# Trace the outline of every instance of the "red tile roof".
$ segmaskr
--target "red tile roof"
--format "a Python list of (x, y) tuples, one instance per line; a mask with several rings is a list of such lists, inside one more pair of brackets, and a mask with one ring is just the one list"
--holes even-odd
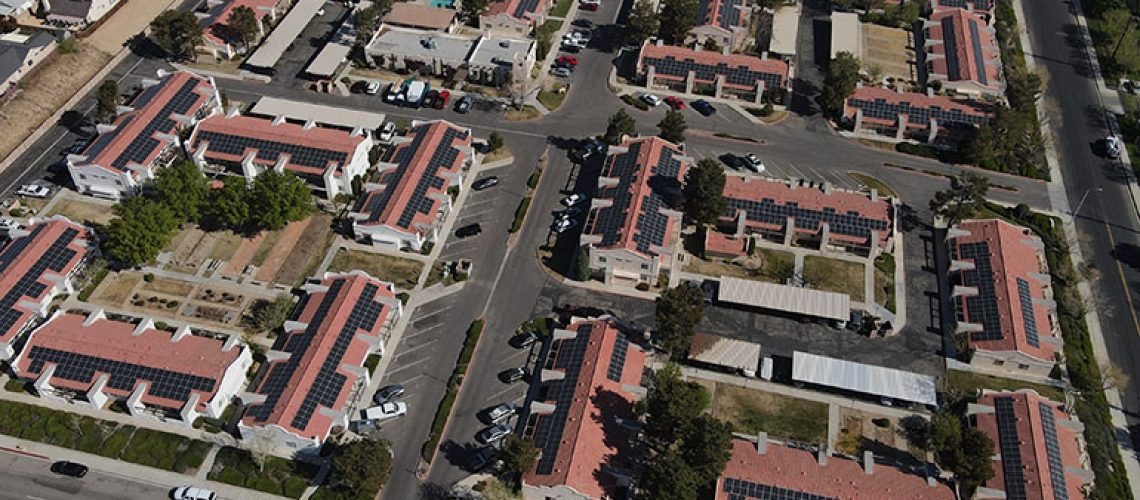
[[(1081, 487), (1088, 481), (1070, 471), (1083, 469), (1081, 449), (1078, 443), (1079, 433), (1063, 424), (1071, 419), (1059, 408), (1061, 404), (1042, 397), (1032, 390), (1024, 389), (1016, 392), (985, 391), (976, 404), (994, 407), (996, 400), (1005, 398), (1012, 403), (1020, 461), (1020, 469), (1027, 500), (1051, 500), (1057, 498), (1054, 493), (1054, 483), (1050, 469), (1048, 451), (1046, 447), (1046, 428), (1042, 419), (1042, 404), (1052, 413), (1057, 440), (1064, 484), (1069, 500), (1082, 499), (1086, 497)], [(990, 437), (995, 445), (995, 456), (1012, 459), (1001, 451), (997, 413), (981, 412), (974, 415), (976, 427)], [(995, 475), (984, 487), (1005, 492), (1010, 486), (1003, 460), (996, 460), (991, 464)]]
[[(22, 302), (42, 303), (47, 300), (55, 277), (62, 279), (68, 278), (78, 267), (87, 254), (88, 246), (92, 244), (92, 234), (86, 227), (76, 224), (60, 215), (27, 228), (28, 235), (15, 238), (0, 250), (0, 290), (4, 290), (0, 300), (0, 342), (11, 344), (22, 331), (32, 317), (40, 312), (37, 307), (28, 307)], [(50, 254), (53, 247), (58, 258), (52, 258)], [(22, 282), (27, 285), (19, 286)]]
[[(559, 440), (551, 472), (543, 475), (537, 472), (543, 465), (542, 461), (523, 476), (527, 484), (539, 486), (553, 486), (564, 485), (592, 498), (603, 498), (611, 486), (610, 477), (602, 470), (603, 466), (615, 464), (617, 455), (622, 451), (615, 445), (622, 440), (622, 436), (613, 435), (622, 428), (615, 422), (619, 418), (633, 419), (633, 405), (637, 399), (622, 386), (639, 386), (646, 358), (645, 353), (631, 345), (627, 349), (620, 375), (616, 381), (608, 376), (612, 356), (621, 333), (614, 322), (608, 319), (573, 322), (567, 329), (587, 338), (564, 339), (556, 342), (552, 349), (553, 369), (577, 370), (578, 374), (562, 435), (549, 438)], [(586, 342), (580, 361), (573, 354), (574, 349), (559, 349), (568, 343)], [(555, 416), (538, 415), (539, 421)], [(543, 443), (535, 443), (541, 448)]]
[(504, 14), (517, 19), (530, 21), (535, 19), (545, 12), (548, 6), (548, 0), (535, 0), (531, 2), (527, 0), (501, 0), (492, 2), (482, 16), (494, 16), (500, 14)]
[(218, 46), (225, 46), (229, 40), (234, 40), (238, 38), (229, 34), (228, 22), (233, 11), (238, 7), (243, 6), (251, 9), (259, 23), (263, 20), (276, 5), (278, 0), (224, 0), (223, 4), (216, 8), (216, 14), (204, 19), (202, 23), (204, 40)]
[[(358, 374), (343, 367), (361, 367), (371, 350), (370, 344), (363, 336), (380, 338), (384, 325), (398, 300), (390, 284), (373, 278), (362, 272), (354, 272), (349, 274), (327, 275), (320, 284), (328, 290), (310, 292), (294, 312), (295, 320), (308, 326), (287, 331), (279, 340), (274, 350), (283, 350), (288, 356), (271, 362), (253, 392), (267, 396), (266, 402), (252, 404), (242, 420), (244, 426), (276, 425), (298, 436), (322, 440), (327, 437), (332, 426), (337, 423), (333, 417), (322, 412), (322, 407), (340, 413), (347, 403), (349, 390), (358, 380)], [(343, 352), (330, 380), (339, 380), (341, 386), (314, 387), (326, 360), (335, 355), (341, 348)], [(373, 324), (347, 332), (348, 321), (360, 308), (376, 308), (378, 314)], [(313, 389), (323, 391), (332, 396), (332, 404), (320, 404), (315, 408), (304, 408), (305, 400)], [(351, 333), (352, 337), (345, 346), (338, 346), (338, 336)], [(294, 421), (299, 417), (306, 423), (301, 427), (295, 426)]]
[[(977, 101), (953, 98), (941, 95), (932, 96), (922, 93), (905, 92), (901, 93), (887, 88), (864, 86), (858, 88), (844, 103), (844, 116), (853, 120), (857, 111), (863, 109), (863, 119), (864, 123), (892, 126), (896, 125), (899, 114), (907, 114), (900, 109), (898, 114), (877, 115), (874, 110), (868, 109), (869, 103), (879, 102), (887, 106), (895, 106), (902, 108), (909, 106), (911, 110), (923, 110), (920, 112), (936, 115), (940, 128), (948, 125), (985, 123), (992, 115), (995, 108), (991, 105)], [(915, 116), (908, 116), (907, 128), (926, 129), (929, 125), (929, 121), (919, 119)], [(952, 120), (953, 115), (963, 117), (962, 121), (957, 123)]]
[[(956, 227), (971, 232), (969, 236), (959, 236), (953, 240), (954, 255), (958, 255), (963, 245), (979, 243), (987, 243), (992, 276), (978, 276), (979, 280), (992, 281), (1002, 339), (976, 340), (972, 334), (968, 342), (970, 348), (991, 351), (1017, 351), (1034, 358), (1046, 361), (1053, 361), (1056, 347), (1046, 340), (1053, 336), (1054, 330), (1048, 307), (1034, 303), (1032, 307), (1035, 325), (1040, 339), (1039, 348), (1028, 344), (1026, 325), (1019, 296), (1018, 285), (1019, 278), (1028, 284), (1033, 299), (1045, 299), (1045, 286), (1031, 274), (1047, 274), (1044, 256), (1034, 245), (1041, 243), (1028, 229), (995, 219), (966, 221)], [(967, 322), (981, 323), (977, 312), (971, 312), (965, 300), (957, 301)]]
[[(637, 146), (637, 155), (629, 165), (630, 152), (610, 153), (599, 177), (619, 179), (632, 176), (632, 181), (628, 184), (629, 193), (613, 193), (612, 200), (628, 199), (628, 205), (615, 202), (613, 206), (594, 209), (586, 225), (585, 234), (602, 236), (604, 240), (596, 244), (595, 248), (608, 249), (623, 248), (630, 251), (652, 256), (657, 253), (651, 248), (647, 248), (642, 240), (643, 224), (639, 221), (647, 207), (658, 205), (662, 209), (668, 208), (662, 201), (661, 187), (655, 188), (650, 184), (676, 179), (679, 187), (691, 163), (679, 147), (656, 136), (629, 139), (620, 146), (628, 149)], [(654, 174), (654, 169), (664, 165), (665, 150), (671, 151), (672, 160), (681, 161), (675, 177)], [(671, 238), (677, 217), (668, 217), (665, 223), (663, 247), (671, 246)], [(623, 223), (619, 226), (611, 226), (613, 216), (604, 213), (615, 210), (625, 210), (620, 216)], [(598, 199), (605, 199), (606, 189), (599, 189)], [(637, 172), (626, 172), (629, 167), (635, 167)]]
[(839, 456), (828, 457), (825, 465), (821, 465), (813, 452), (768, 441), (765, 454), (758, 453), (756, 442), (737, 437), (733, 440), (731, 457), (716, 486), (716, 500), (727, 500), (731, 498), (725, 487), (729, 480), (745, 481), (762, 485), (843, 500), (882, 499), (902, 499), (913, 500), (954, 499), (955, 495), (950, 487), (942, 483), (928, 484), (926, 478), (906, 470), (879, 463), (873, 465), (871, 474), (867, 474), (860, 462)]
[[(832, 209), (838, 214), (857, 213), (861, 218), (886, 224), (887, 229), (879, 231), (879, 245), (885, 249), (892, 233), (893, 213), (891, 202), (886, 198), (871, 199), (869, 194), (835, 188), (828, 193), (818, 186), (800, 186), (793, 182), (761, 177), (746, 177), (731, 175), (726, 178), (724, 196), (729, 206), (728, 213), (733, 214), (734, 205), (749, 201), (760, 202), (765, 199), (771, 199), (777, 205), (797, 204), (799, 208), (819, 212)], [(843, 233), (833, 227), (828, 238), (860, 245), (868, 245), (867, 238)], [(777, 224), (751, 219), (746, 221), (747, 226), (772, 231), (784, 231), (785, 221)], [(816, 229), (796, 227), (796, 233), (812, 235), (822, 233), (823, 223)], [(735, 221), (736, 215), (721, 216), (723, 222)]]
[[(125, 399), (142, 383), (150, 385), (140, 401), (147, 405), (180, 410), (192, 394), (200, 394), (197, 410), (202, 412), (215, 395), (227, 371), (238, 359), (244, 347), (237, 343), (228, 350), (223, 350), (224, 342), (216, 339), (188, 334), (176, 340), (171, 332), (150, 328), (135, 334), (136, 324), (101, 318), (87, 323), (87, 316), (76, 314), (63, 314), (53, 318), (33, 332), (16, 364), (18, 373), (25, 379), (35, 379), (50, 365), (60, 363), (41, 350), (52, 350), (87, 357), (115, 361), (128, 365), (114, 371), (94, 370), (90, 380), (79, 381), (64, 377), (60, 372), (62, 366), (57, 365), (57, 370), (49, 382), (52, 386), (83, 392), (89, 391), (102, 375), (108, 375), (113, 380), (136, 380), (130, 387), (116, 387), (110, 382), (103, 389), (104, 393)], [(190, 389), (186, 399), (174, 399), (154, 395), (158, 380), (135, 379), (138, 373), (147, 369), (160, 370), (193, 377), (201, 377), (212, 381), (212, 388), (208, 390)]]
[[(316, 126), (307, 128), (303, 125), (285, 121), (274, 124), (276, 120), (243, 115), (228, 116), (218, 114), (201, 121), (194, 130), (189, 142), (192, 155), (205, 148), (204, 157), (208, 160), (240, 163), (250, 152), (255, 154), (253, 162), (263, 167), (272, 167), (276, 165), (279, 157), (288, 157), (290, 153), (257, 149), (255, 141), (271, 141), (285, 145), (305, 147), (341, 155), (345, 158), (344, 162), (327, 161), (319, 166), (305, 163), (301, 158), (289, 158), (285, 165), (285, 170), (310, 175), (321, 176), (330, 165), (337, 165), (336, 175), (342, 175), (344, 165), (351, 161), (358, 148), (367, 138), (363, 135), (353, 135), (351, 131)], [(228, 140), (249, 143), (237, 153), (220, 150), (221, 145), (211, 146), (205, 134), (223, 134), (229, 136)]]
[[(406, 135), (407, 141), (397, 143), (387, 159), (398, 166), (383, 173), (380, 182), (383, 188), (370, 190), (359, 209), (368, 216), (357, 221), (358, 225), (388, 226), (403, 231), (409, 231), (423, 234), (427, 230), (422, 228), (432, 225), (452, 183), (451, 174), (459, 174), (472, 146), (472, 131), (443, 120), (437, 120), (420, 124), (411, 128)], [(437, 187), (432, 182), (422, 191), (417, 188), (429, 174), (443, 181)], [(412, 202), (427, 202), (426, 210), (417, 210), (409, 206)], [(410, 220), (404, 215), (407, 210), (413, 210)], [(448, 147), (455, 151), (445, 152)], [(401, 224), (403, 218), (408, 224)]]
[[(940, 11), (960, 8), (959, 4), (965, 4), (971, 7), (975, 12), (988, 13), (992, 10), (994, 0), (934, 0), (933, 7), (935, 11)], [(898, 0), (895, 2), (899, 4)]]
[[(82, 154), (88, 157), (84, 163), (93, 164), (114, 172), (125, 171), (131, 165), (150, 166), (170, 143), (155, 136), (162, 135), (176, 135), (180, 129), (190, 125), (171, 119), (177, 115), (193, 117), (208, 103), (216, 91), (209, 79), (184, 71), (178, 71), (162, 79), (159, 84), (144, 90), (131, 104), (133, 110), (119, 115), (114, 122), (115, 130), (104, 133), (93, 141)], [(190, 99), (185, 102), (174, 102), (176, 98), (185, 88), (192, 88)], [(165, 110), (168, 114), (159, 116)]]
[(715, 231), (710, 230), (706, 231), (705, 248), (705, 253), (709, 255), (739, 257), (747, 255), (746, 246), (747, 240)]
[[(700, 0), (698, 11), (705, 13), (702, 19), (698, 13), (698, 25), (709, 25), (727, 29), (735, 27), (745, 27), (751, 12), (751, 6), (749, 0)], [(724, 16), (729, 8), (738, 11), (735, 15)]]
[[(684, 64), (699, 66), (708, 72), (715, 75), (727, 74), (732, 71), (742, 74), (742, 70), (762, 75), (773, 75), (779, 82), (779, 87), (785, 86), (789, 75), (789, 66), (785, 61), (774, 59), (763, 59), (753, 56), (741, 54), (727, 54), (704, 50), (697, 50), (684, 47), (668, 45), (658, 45), (647, 41), (643, 44), (639, 57), (638, 68), (641, 73), (647, 71), (647, 59), (660, 60), (672, 59)], [(666, 66), (655, 67), (655, 78), (682, 81), (687, 77), (687, 72), (669, 71)], [(752, 90), (755, 86), (755, 80), (742, 82), (726, 77), (725, 87), (746, 90)], [(701, 77), (702, 70), (695, 76), (698, 83), (713, 84), (715, 79)], [(767, 82), (769, 89), (773, 87), (772, 82)]]
[[(984, 19), (979, 15), (960, 8), (933, 12), (926, 26), (927, 52), (933, 56), (944, 56), (931, 58), (932, 73), (945, 76), (948, 81), (971, 81), (982, 87), (994, 89), (1001, 88), (1001, 70), (996, 38)], [(973, 35), (976, 31), (978, 37), (980, 52), (976, 50)], [(953, 52), (948, 52), (947, 39), (952, 37)], [(947, 26), (952, 32), (946, 32)], [(950, 72), (953, 67), (956, 71)]]

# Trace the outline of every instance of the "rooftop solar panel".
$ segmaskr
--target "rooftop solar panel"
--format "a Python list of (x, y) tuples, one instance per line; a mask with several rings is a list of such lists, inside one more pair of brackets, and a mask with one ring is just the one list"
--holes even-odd
[(749, 499), (764, 500), (839, 500), (834, 497), (829, 497), (786, 488), (757, 483), (735, 478), (726, 478), (723, 485), (723, 490), (728, 496), (729, 500), (745, 500)]
[(1043, 432), (1046, 448), (1051, 487), (1056, 500), (1068, 500), (1068, 493), (1061, 454), (1053, 406), (1039, 401), (1039, 410), (1041, 415)]
[(627, 337), (623, 334), (619, 334), (616, 338), (607, 371), (607, 379), (620, 383), (623, 371), (627, 353), (629, 348), (629, 342)]
[[(643, 147), (647, 147), (649, 143), (635, 142), (629, 145), (628, 151), (611, 157), (606, 176), (618, 178), (618, 183), (614, 186), (600, 189), (597, 197), (612, 200), (612, 205), (598, 209), (594, 220), (593, 233), (602, 235), (601, 247), (613, 246), (622, 240), (627, 218), (635, 215), (630, 213), (637, 205), (633, 192), (634, 186), (640, 184), (640, 175), (646, 175), (637, 160)], [(658, 163), (647, 167), (651, 178), (648, 182), (649, 192), (644, 194), (634, 226), (635, 233), (632, 238), (638, 251), (650, 255), (657, 254), (651, 249), (664, 245), (667, 234), (669, 217), (661, 212), (667, 206), (663, 194), (663, 188), (674, 185), (681, 174), (681, 161), (670, 148), (662, 148)]]
[(947, 76), (949, 80), (954, 81), (963, 79), (960, 66), (961, 62), (958, 57), (957, 39), (953, 36), (954, 30), (955, 18), (952, 16), (946, 16), (941, 21), (945, 59), (947, 66)]
[[(162, 143), (154, 137), (156, 133), (171, 133), (176, 130), (177, 124), (171, 117), (176, 114), (188, 114), (192, 106), (201, 97), (194, 90), (202, 83), (196, 78), (188, 78), (182, 85), (171, 99), (162, 104), (160, 111), (148, 122), (140, 133), (132, 139), (125, 149), (112, 161), (111, 167), (118, 169), (124, 169), (130, 161), (139, 164), (145, 164), (148, 158), (159, 148)], [(137, 107), (139, 100), (143, 102), (142, 106), (147, 106), (157, 93), (162, 85), (152, 86), (153, 92), (144, 92), (136, 102)]]
[(1027, 342), (1034, 347), (1040, 347), (1039, 334), (1037, 328), (1036, 319), (1033, 306), (1033, 301), (1028, 281), (1018, 277), (1016, 281), (1020, 306), (1023, 321), (1026, 332)]
[(855, 211), (842, 214), (837, 213), (834, 208), (828, 207), (818, 210), (799, 207), (797, 202), (777, 203), (772, 197), (759, 200), (725, 197), (726, 208), (723, 215), (727, 217), (735, 217), (738, 211), (743, 210), (748, 221), (773, 225), (781, 227), (785, 226), (788, 217), (793, 217), (797, 229), (817, 232), (822, 230), (823, 224), (827, 224), (833, 234), (869, 239), (873, 231), (877, 231), (881, 234), (889, 230), (889, 221), (865, 217)]
[[(8, 332), (14, 327), (23, 315), (16, 307), (19, 302), (27, 298), (40, 299), (49, 288), (39, 281), (47, 271), (51, 271), (60, 274), (66, 274), (64, 270), (78, 252), (68, 247), (81, 233), (73, 228), (67, 228), (50, 246), (23, 274), (15, 286), (3, 292), (3, 297), (0, 297), (0, 335)], [(0, 269), (7, 270), (20, 254), (24, 253), (32, 242), (36, 240), (47, 227), (44, 223), (33, 227), (28, 235), (17, 239), (5, 247), (0, 257)]]
[(513, 13), (513, 17), (518, 18), (523, 18), (526, 14), (533, 13), (537, 10), (540, 0), (520, 0)]
[(985, 242), (964, 243), (958, 246), (958, 258), (965, 260), (972, 260), (975, 266), (974, 270), (962, 270), (961, 275), (962, 285), (976, 288), (978, 292), (977, 296), (965, 297), (959, 297), (959, 306), (964, 305), (970, 321), (982, 325), (982, 331), (970, 333), (971, 339), (978, 341), (1002, 340), (1004, 336), (1001, 326), (996, 296), (997, 293), (993, 278), (994, 272), (990, 259), (989, 245)]
[(978, 24), (976, 20), (970, 19), (968, 24), (972, 43), (973, 55), (973, 60), (977, 67), (977, 77), (979, 82), (984, 85), (988, 85), (988, 77), (986, 71), (985, 53), (983, 52)]
[(762, 72), (743, 65), (732, 67), (723, 62), (714, 65), (699, 63), (690, 58), (679, 60), (671, 55), (663, 57), (646, 56), (643, 60), (645, 66), (653, 66), (655, 74), (683, 78), (687, 77), (690, 71), (694, 72), (697, 79), (706, 82), (713, 82), (718, 75), (725, 75), (725, 83), (744, 86), (753, 86), (759, 80), (765, 82), (765, 88), (779, 88), (783, 86), (783, 75), (776, 73)]
[(565, 371), (564, 379), (548, 382), (548, 396), (546, 400), (554, 402), (555, 409), (553, 413), (539, 416), (533, 437), (535, 444), (542, 451), (535, 473), (542, 475), (552, 474), (568, 416), (573, 400), (575, 388), (581, 375), (581, 369), (586, 349), (589, 345), (593, 328), (591, 323), (578, 325), (576, 337), (558, 341), (558, 350), (553, 367)]
[[(448, 126), (439, 145), (425, 145), (424, 141), (433, 125), (429, 123), (413, 128), (409, 133), (412, 142), (401, 145), (393, 154), (391, 161), (396, 164), (396, 168), (384, 174), (381, 182), (386, 188), (365, 198), (359, 211), (368, 214), (366, 222), (378, 222), (401, 184), (408, 182), (416, 182), (415, 188), (407, 204), (403, 208), (396, 225), (408, 229), (417, 214), (430, 214), (437, 201), (427, 196), (432, 192), (441, 190), (447, 181), (440, 174), (452, 169), (461, 152), (455, 145), (456, 140), (465, 141), (469, 137), (470, 131), (460, 131)], [(418, 178), (406, 178), (414, 174), (410, 172), (413, 161), (422, 148), (434, 146), (428, 165)]]
[(895, 103), (880, 99), (871, 100), (851, 98), (847, 102), (851, 107), (861, 110), (865, 117), (884, 120), (897, 120), (900, 115), (906, 115), (909, 123), (928, 123), (932, 117), (943, 127), (957, 127), (981, 125), (989, 121), (989, 116), (981, 111), (977, 114), (965, 113), (956, 106), (946, 110), (940, 106), (915, 106), (906, 101)]
[(334, 164), (342, 166), (348, 162), (348, 153), (343, 151), (315, 148), (290, 143), (203, 130), (196, 135), (193, 147), (196, 151), (203, 142), (209, 142), (205, 157), (210, 158), (211, 153), (221, 153), (229, 155), (243, 156), (250, 150), (256, 150), (256, 159), (263, 163), (276, 163), (283, 155), (287, 155), (289, 164), (298, 165), (323, 170)]
[(1020, 441), (1017, 429), (1017, 421), (1014, 407), (1015, 403), (1012, 397), (996, 397), (994, 401), (998, 434), (998, 446), (1001, 457), (1006, 499), (1011, 500), (1027, 500), (1022, 462)]
[(192, 391), (212, 392), (217, 382), (215, 379), (154, 367), (38, 346), (33, 345), (28, 355), (30, 362), (28, 372), (37, 375), (43, 372), (46, 364), (52, 364), (56, 366), (53, 376), (83, 384), (93, 384), (98, 374), (106, 374), (110, 376), (106, 387), (126, 392), (132, 391), (141, 381), (149, 384), (147, 395), (182, 402), (189, 400)]

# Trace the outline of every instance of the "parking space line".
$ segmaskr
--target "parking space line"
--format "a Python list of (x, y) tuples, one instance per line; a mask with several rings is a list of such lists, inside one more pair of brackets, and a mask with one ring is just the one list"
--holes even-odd
[(419, 316), (412, 320), (413, 323), (424, 319), (429, 317), (434, 316), (448, 310), (452, 309), (453, 306), (447, 306), (442, 308), (441, 308)]
[(431, 345), (439, 341), (439, 338), (429, 340), (423, 344), (406, 348), (395, 353), (392, 357), (393, 361), (407, 354), (414, 352), (423, 348)]
[(391, 376), (391, 374), (405, 370), (409, 368), (412, 368), (432, 358), (425, 358), (420, 360), (401, 366), (394, 368), (389, 367), (384, 374), (384, 378), (387, 379)]
[[(517, 391), (522, 387), (511, 385), (506, 388), (494, 394), (487, 397), (484, 401), (488, 401), (497, 400), (507, 393), (511, 391)], [(520, 397), (516, 397), (511, 399), (512, 402), (516, 401), (520, 399)]]
[(805, 179), (807, 177), (794, 163), (790, 163), (785, 165), (794, 172), (796, 177), (801, 179)]
[(409, 379), (397, 383), (391, 384), (389, 385), (402, 385), (406, 387), (410, 384), (418, 379), (423, 377), (425, 375), (421, 374), (417, 374)]
[(810, 172), (814, 178), (810, 180), (819, 181), (824, 181), (828, 179), (825, 177), (812, 167), (809, 165), (803, 165), (803, 168)]

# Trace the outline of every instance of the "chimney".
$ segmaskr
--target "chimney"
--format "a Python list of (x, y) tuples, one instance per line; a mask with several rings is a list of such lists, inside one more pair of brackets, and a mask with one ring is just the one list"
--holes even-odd
[(863, 467), (865, 474), (869, 476), (873, 474), (874, 458), (873, 453), (869, 450), (864, 450), (863, 457)]
[(759, 432), (756, 438), (757, 453), (761, 455), (765, 455), (767, 451), (767, 432)]
[(936, 94), (934, 94), (934, 89), (929, 87), (928, 86), (926, 90), (926, 94), (928, 97), (932, 97)]
[(655, 39), (654, 41), (656, 46), (661, 47), (659, 46), (663, 46), (663, 39)]
[(817, 451), (817, 461), (818, 465), (822, 466), (826, 466), (829, 454), (829, 451), (826, 445), (821, 447)]

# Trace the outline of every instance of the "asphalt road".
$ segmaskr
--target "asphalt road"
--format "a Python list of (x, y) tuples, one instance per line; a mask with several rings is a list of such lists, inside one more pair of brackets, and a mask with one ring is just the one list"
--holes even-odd
[(1128, 181), (1119, 162), (1109, 161), (1099, 155), (1098, 141), (1108, 134), (1104, 113), (1084, 47), (1077, 33), (1076, 20), (1066, 0), (1036, 0), (1026, 12), (1028, 29), (1034, 48), (1025, 54), (1050, 73), (1045, 94), (1048, 109), (1057, 103), (1053, 124), (1059, 139), (1057, 143), (1070, 205), (1075, 208), (1085, 194), (1090, 193), (1076, 220), (1084, 255), (1098, 271), (1092, 285), (1102, 330), (1112, 362), (1132, 376), (1122, 395), (1124, 410), (1128, 415), (1134, 444), (1138, 442), (1135, 431), (1140, 422), (1140, 329), (1137, 322), (1138, 309), (1134, 295), (1140, 290), (1140, 224), (1127, 188)]
[(47, 500), (80, 498), (113, 500), (126, 499), (169, 499), (171, 487), (163, 485), (155, 485), (120, 476), (92, 470), (83, 478), (78, 479), (54, 474), (49, 469), (51, 462), (45, 460), (8, 452), (0, 452), (0, 484), (4, 485), (0, 490), (0, 499), (9, 500)]

